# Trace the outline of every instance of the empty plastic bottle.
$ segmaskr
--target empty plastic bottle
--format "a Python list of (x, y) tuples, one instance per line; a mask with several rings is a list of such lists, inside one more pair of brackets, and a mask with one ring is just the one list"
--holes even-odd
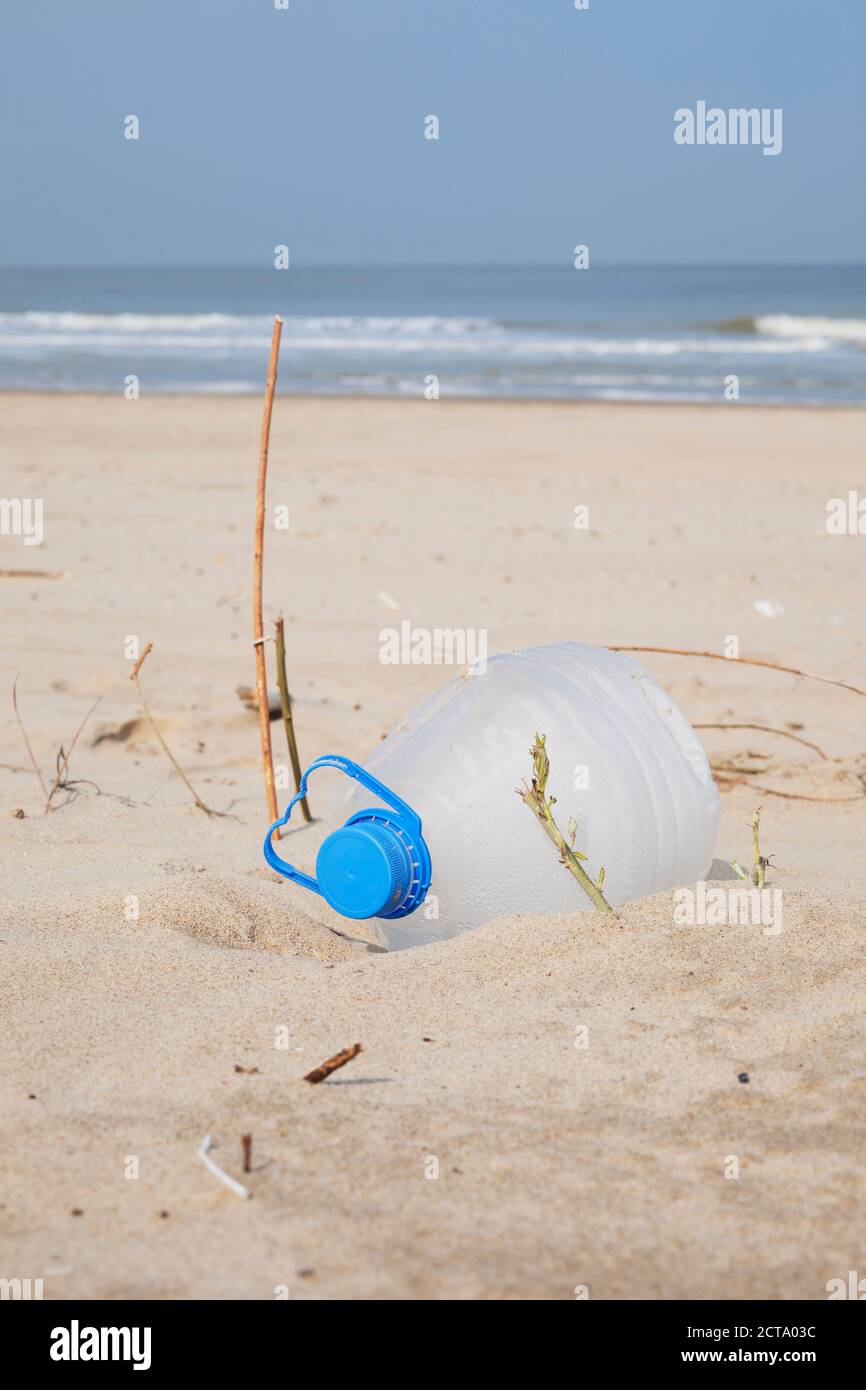
[[(462, 673), (436, 693), (390, 734), (361, 769), (339, 757), (319, 760), (356, 778), (335, 808), (335, 820), (350, 816), (349, 824), (331, 834), (319, 850), (318, 881), (285, 864), (266, 840), (268, 861), (348, 916), (374, 918), (381, 941), (394, 949), (447, 938), (506, 914), (554, 914), (594, 908), (578, 883), (560, 863), (557, 850), (515, 790), (531, 777), (531, 748), (536, 732), (545, 735), (550, 764), (547, 794), (556, 797), (554, 816), (564, 834), (570, 818), (576, 823), (575, 847), (587, 856), (586, 870), (594, 880), (604, 866), (604, 896), (613, 906), (704, 878), (713, 859), (720, 801), (701, 744), (669, 696), (630, 656), (580, 644), (563, 643), (492, 656), (483, 673)], [(375, 807), (369, 792), (376, 789), (387, 805)]]

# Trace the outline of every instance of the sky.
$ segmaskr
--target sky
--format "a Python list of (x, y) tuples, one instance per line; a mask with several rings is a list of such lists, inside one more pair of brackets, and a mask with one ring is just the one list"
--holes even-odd
[[(277, 245), (288, 245), (292, 264), (571, 264), (575, 244), (589, 246), (592, 264), (852, 263), (866, 261), (865, 95), (866, 4), (834, 0), (589, 0), (589, 10), (576, 10), (574, 0), (290, 0), (288, 10), (263, 0), (2, 0), (0, 7), (0, 265), (270, 265)], [(783, 108), (783, 150), (772, 158), (755, 146), (684, 146), (674, 143), (674, 112), (703, 100), (710, 106)], [(124, 139), (126, 116), (138, 116), (140, 139)], [(425, 118), (438, 117), (439, 140), (424, 139)]]

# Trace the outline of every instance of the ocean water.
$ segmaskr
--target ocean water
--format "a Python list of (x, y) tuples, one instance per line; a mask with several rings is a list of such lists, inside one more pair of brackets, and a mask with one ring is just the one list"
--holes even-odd
[(727, 377), (737, 376), (741, 402), (862, 405), (866, 399), (866, 266), (856, 267), (693, 267), (557, 269), (521, 268), (324, 268), (281, 271), (243, 268), (0, 269), (0, 389), (123, 392), (126, 377), (138, 376), (141, 392), (259, 393), (263, 389), (273, 314), (284, 316), (279, 385), (280, 393), (422, 397), (435, 376), (440, 396), (641, 401), (722, 401)]

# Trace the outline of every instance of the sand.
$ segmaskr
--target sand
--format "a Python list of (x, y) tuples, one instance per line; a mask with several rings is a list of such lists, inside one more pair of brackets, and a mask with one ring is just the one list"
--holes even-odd
[[(784, 898), (784, 931), (770, 936), (755, 925), (678, 927), (672, 893), (602, 916), (502, 919), (456, 941), (388, 955), (357, 930), (342, 938), (309, 915), (303, 894), (269, 875), (259, 852), (266, 821), (255, 719), (234, 692), (253, 678), (250, 626), (252, 508), (260, 403), (254, 399), (5, 397), (0, 420), (5, 489), (45, 499), (44, 545), (2, 536), (3, 659), (2, 782), (2, 1276), (43, 1278), (45, 1298), (572, 1299), (580, 1286), (594, 1299), (826, 1298), (826, 1281), (866, 1267), (864, 1224), (863, 852), (866, 805), (785, 800), (741, 786), (724, 790), (718, 858), (749, 858), (751, 810), (763, 804), (763, 840)], [(302, 760), (333, 750), (359, 758), (449, 674), (440, 668), (380, 665), (378, 632), (396, 623), (487, 628), (490, 651), (564, 639), (721, 649), (736, 634), (741, 652), (866, 683), (862, 604), (866, 539), (826, 535), (826, 504), (862, 480), (866, 415), (857, 411), (279, 399), (275, 413), (269, 503), (289, 505), (291, 530), (267, 533), (266, 616), (284, 610)], [(866, 704), (851, 694), (748, 667), (648, 655), (644, 661), (694, 723), (747, 722), (797, 730), (828, 755), (758, 731), (703, 731), (712, 760), (762, 768), (761, 785), (818, 796), (859, 795), (866, 770)], [(202, 798), (225, 815), (209, 819), (193, 806), (142, 720), (124, 651), (128, 637), (154, 642), (143, 685), (162, 729)], [(71, 758), (72, 785), (47, 817), (7, 696), (17, 671), (21, 711), (46, 777), (95, 697), (104, 693)], [(314, 1065), (355, 1040), (364, 1052), (320, 1087), (300, 1080)], [(195, 1152), (210, 1133), (214, 1158), (253, 1192), (244, 1202), (208, 1174)], [(253, 1134), (253, 1172), (242, 1175), (240, 1136)], [(336, 784), (324, 773), (313, 807), (323, 810)], [(296, 835), (299, 857), (310, 856), (316, 829)], [(574, 529), (575, 506), (589, 506), (589, 530)]]

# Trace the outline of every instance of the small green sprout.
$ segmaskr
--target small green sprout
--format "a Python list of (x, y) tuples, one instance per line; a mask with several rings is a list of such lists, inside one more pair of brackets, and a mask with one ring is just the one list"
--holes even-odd
[(731, 866), (740, 879), (749, 882), (758, 889), (763, 889), (765, 882), (767, 868), (772, 867), (769, 858), (762, 855), (760, 851), (759, 836), (760, 817), (762, 808), (758, 807), (755, 811), (751, 823), (753, 842), (753, 866), (750, 872), (745, 871), (737, 861), (731, 861)]

